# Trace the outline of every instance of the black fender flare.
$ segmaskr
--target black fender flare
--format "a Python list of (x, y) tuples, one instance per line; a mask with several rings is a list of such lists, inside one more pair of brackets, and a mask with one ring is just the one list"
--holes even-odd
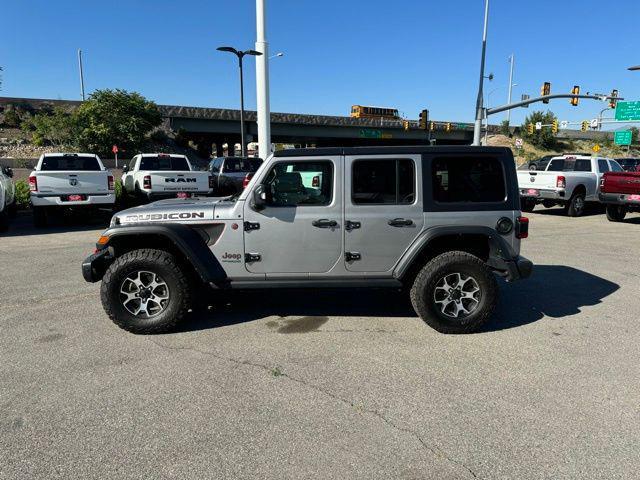
[(204, 282), (209, 283), (220, 284), (226, 281), (227, 276), (219, 261), (211, 251), (202, 236), (189, 226), (183, 224), (173, 223), (156, 224), (152, 223), (112, 226), (102, 234), (109, 237), (108, 246), (115, 240), (120, 240), (127, 237), (140, 236), (158, 236), (169, 240), (181, 253), (187, 261), (191, 264), (198, 275)]
[(429, 244), (440, 237), (449, 236), (478, 235), (486, 237), (489, 244), (489, 260), (488, 264), (492, 267), (498, 269), (506, 269), (506, 262), (511, 261), (517, 256), (510, 245), (506, 241), (495, 229), (484, 226), (442, 226), (429, 228), (416, 238), (404, 254), (396, 266), (393, 275), (396, 278), (402, 278), (407, 272), (418, 258), (423, 249), (428, 247)]

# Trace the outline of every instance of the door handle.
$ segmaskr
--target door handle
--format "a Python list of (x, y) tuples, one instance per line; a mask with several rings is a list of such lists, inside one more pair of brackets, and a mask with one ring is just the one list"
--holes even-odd
[(324, 219), (320, 219), (312, 222), (312, 225), (319, 228), (330, 228), (337, 227), (338, 225), (337, 221), (333, 220)]
[(400, 218), (396, 218), (388, 221), (388, 225), (395, 227), (409, 227), (414, 225), (413, 221), (409, 219)]

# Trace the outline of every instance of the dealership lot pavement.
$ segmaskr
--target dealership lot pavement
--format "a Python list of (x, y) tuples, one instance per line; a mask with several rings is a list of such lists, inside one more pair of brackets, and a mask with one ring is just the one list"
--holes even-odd
[(194, 314), (181, 333), (143, 337), (121, 331), (108, 321), (99, 302), (99, 285), (83, 282), (80, 265), (100, 233), (101, 225), (61, 225), (34, 231), (27, 216), (19, 216), (8, 235), (0, 239), (0, 478), (156, 478), (318, 478), (323, 479), (422, 478), (635, 478), (640, 454), (640, 215), (632, 214), (624, 224), (609, 223), (602, 214), (573, 219), (539, 208), (531, 217), (531, 237), (523, 242), (523, 253), (537, 265), (530, 280), (501, 286), (501, 301), (495, 321), (481, 334), (447, 337), (428, 328), (416, 317), (402, 294), (388, 291), (260, 292), (233, 296), (227, 304), (218, 302), (209, 314)]

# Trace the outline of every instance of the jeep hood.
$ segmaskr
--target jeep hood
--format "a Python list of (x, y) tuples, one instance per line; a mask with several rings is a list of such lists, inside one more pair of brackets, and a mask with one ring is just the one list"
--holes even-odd
[(111, 226), (141, 223), (158, 222), (193, 223), (194, 222), (203, 223), (214, 219), (214, 211), (218, 208), (225, 210), (235, 205), (235, 201), (224, 198), (197, 197), (188, 199), (172, 199), (156, 201), (156, 202), (127, 209), (119, 212), (112, 217)]

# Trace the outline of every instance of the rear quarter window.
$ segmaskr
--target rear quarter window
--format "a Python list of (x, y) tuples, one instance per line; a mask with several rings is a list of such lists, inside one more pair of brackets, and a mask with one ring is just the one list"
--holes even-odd
[(436, 203), (489, 203), (504, 202), (506, 198), (506, 191), (505, 174), (501, 160), (495, 157), (452, 156), (448, 157), (434, 158), (431, 164), (431, 175), (433, 198)]

